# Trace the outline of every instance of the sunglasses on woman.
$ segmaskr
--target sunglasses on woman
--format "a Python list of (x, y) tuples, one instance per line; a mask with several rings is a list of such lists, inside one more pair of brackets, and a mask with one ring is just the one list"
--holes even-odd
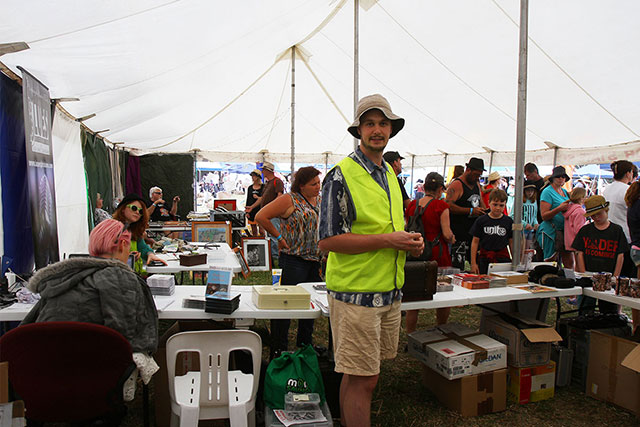
[(131, 209), (134, 212), (140, 212), (138, 213), (142, 214), (142, 208), (141, 208), (136, 205), (130, 204), (126, 206)]

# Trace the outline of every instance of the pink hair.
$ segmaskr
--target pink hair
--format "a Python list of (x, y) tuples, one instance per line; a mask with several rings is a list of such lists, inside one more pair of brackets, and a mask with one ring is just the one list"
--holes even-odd
[(122, 222), (114, 219), (106, 219), (93, 229), (89, 237), (89, 252), (91, 256), (100, 256), (106, 254), (111, 254), (115, 252), (120, 241), (123, 240), (130, 244), (131, 234), (128, 230), (122, 232), (124, 225)]

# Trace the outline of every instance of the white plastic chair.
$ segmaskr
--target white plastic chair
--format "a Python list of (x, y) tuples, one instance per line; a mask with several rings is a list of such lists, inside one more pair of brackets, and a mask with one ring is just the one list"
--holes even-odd
[[(259, 381), (262, 346), (261, 337), (252, 331), (242, 330), (215, 330), (213, 331), (195, 331), (178, 333), (170, 337), (166, 345), (166, 354), (171, 404), (171, 427), (197, 426), (200, 419), (221, 419), (228, 418), (232, 427), (239, 426), (255, 426), (255, 404)], [(228, 371), (229, 355), (234, 350), (245, 350), (250, 352), (252, 357), (253, 374), (244, 374), (240, 371)], [(191, 371), (182, 376), (175, 377), (175, 368), (177, 355), (182, 352), (199, 352), (200, 371)]]

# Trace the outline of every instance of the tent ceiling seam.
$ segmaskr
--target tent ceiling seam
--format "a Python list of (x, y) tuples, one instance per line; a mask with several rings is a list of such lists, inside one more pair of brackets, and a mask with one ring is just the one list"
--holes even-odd
[(156, 6), (131, 14), (123, 16), (99, 23), (95, 24), (89, 26), (66, 32), (42, 38), (27, 42), (31, 46), (36, 43), (70, 35), (76, 33), (99, 27), (123, 20), (149, 12), (175, 3), (179, 2), (179, 0), (175, 0)]
[(305, 57), (302, 57), (302, 60), (306, 67), (309, 71), (319, 86), (330, 102), (348, 125), (349, 121), (343, 112), (339, 108), (334, 100), (331, 96), (326, 88), (313, 70)]
[[(593, 96), (556, 61), (534, 40), (529, 35), (528, 40), (554, 65), (581, 91), (590, 99), (612, 118), (636, 137), (640, 137), (640, 135), (633, 130), (620, 119), (610, 111)], [(491, 0), (494, 5), (519, 29), (519, 24), (498, 4), (496, 0)]]
[(175, 143), (181, 140), (191, 134), (200, 129), (210, 122), (223, 112), (229, 107), (233, 104), (241, 97), (246, 93), (259, 81), (274, 68), (277, 62), (275, 62), (270, 66), (255, 80), (246, 88), (230, 101), (221, 109), (198, 126), (180, 137), (162, 145), (157, 146), (153, 147), (149, 147), (149, 149), (154, 149), (163, 148), (167, 146)]
[(276, 110), (271, 125), (268, 135), (267, 141), (265, 147), (269, 145), (271, 138), (272, 133), (275, 127), (276, 121), (278, 117), (278, 113), (280, 110), (285, 91), (289, 80), (290, 71), (290, 67), (287, 67), (287, 71), (286, 71), (284, 80), (283, 85)]
[[(482, 149), (481, 145), (470, 140), (459, 134), (421, 110), (412, 103), (404, 98), (369, 71), (369, 70), (360, 63), (360, 68), (366, 72), (370, 76), (374, 79), (382, 86), (416, 111), (425, 117), (451, 134), (477, 148)], [(350, 54), (343, 49), (334, 41), (325, 34), (321, 33), (323, 37), (324, 37), (345, 54), (348, 58), (353, 59)]]
[[(405, 26), (404, 26), (381, 5), (378, 2), (377, 5), (389, 18), (419, 46), (451, 75), (466, 87), (490, 105), (514, 122), (516, 122), (516, 118), (500, 107), (466, 81), (461, 77), (443, 61), (418, 40), (416, 37), (411, 34)], [(544, 139), (543, 137), (527, 127), (527, 130), (539, 138)]]

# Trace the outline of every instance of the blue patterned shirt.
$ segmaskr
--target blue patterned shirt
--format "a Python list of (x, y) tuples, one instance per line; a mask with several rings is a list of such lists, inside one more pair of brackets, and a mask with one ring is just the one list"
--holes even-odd
[[(339, 166), (335, 166), (327, 174), (323, 182), (319, 224), (319, 240), (342, 234), (351, 233), (352, 225), (357, 219), (355, 208), (349, 189), (345, 181)], [(331, 296), (338, 300), (348, 303), (369, 307), (379, 307), (389, 305), (396, 300), (401, 299), (402, 294), (398, 289), (383, 293), (341, 292), (328, 291)], [(377, 184), (381, 186), (390, 198), (390, 192), (386, 174), (388, 169), (387, 164), (383, 161), (381, 167), (367, 158), (358, 146), (355, 151), (348, 156), (366, 170)]]

